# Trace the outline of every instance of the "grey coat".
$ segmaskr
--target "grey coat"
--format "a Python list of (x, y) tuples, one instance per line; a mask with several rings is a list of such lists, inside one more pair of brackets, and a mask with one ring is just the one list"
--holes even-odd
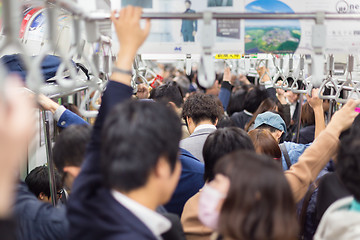
[(204, 162), (202, 153), (204, 144), (209, 134), (210, 134), (216, 130), (217, 129), (209, 128), (204, 128), (206, 129), (201, 129), (192, 133), (189, 137), (184, 139), (180, 141), (180, 147), (188, 151), (201, 162)]

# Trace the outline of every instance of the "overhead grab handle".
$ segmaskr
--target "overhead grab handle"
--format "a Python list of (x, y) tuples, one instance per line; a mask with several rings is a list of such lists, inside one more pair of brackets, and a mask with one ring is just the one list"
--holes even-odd
[(189, 76), (191, 75), (192, 67), (192, 63), (191, 54), (186, 54), (186, 61), (185, 59), (186, 63), (185, 70), (186, 71), (186, 75)]
[[(326, 78), (322, 83), (320, 87), (319, 96), (319, 98), (326, 100), (333, 100), (336, 98), (336, 94), (338, 91), (338, 81), (333, 77), (334, 69), (334, 57), (331, 53), (328, 57), (327, 62), (327, 70), (328, 74)], [(334, 94), (334, 90), (333, 92), (332, 90), (330, 95), (323, 95), (325, 88), (333, 88), (335, 91), (335, 96)]]
[(213, 13), (211, 12), (204, 12), (203, 15), (203, 21), (204, 25), (202, 35), (202, 55), (200, 61), (200, 65), (198, 70), (199, 72), (198, 80), (200, 85), (205, 88), (210, 88), (214, 85), (215, 79), (214, 62), (212, 52), (212, 48), (214, 44), (214, 40), (211, 22), (212, 22), (213, 17), (212, 19)]
[(307, 92), (306, 88), (308, 84), (307, 83), (304, 75), (305, 63), (305, 58), (303, 54), (300, 58), (299, 67), (299, 74), (298, 76), (293, 82), (290, 89), (292, 92), (302, 94), (300, 93), (305, 93)]
[[(354, 88), (358, 86), (358, 84), (355, 85), (353, 81), (352, 80), (352, 74), (354, 67), (354, 57), (353, 55), (349, 55), (348, 58), (347, 71), (346, 75), (346, 79), (340, 87), (336, 93), (336, 97), (335, 98), (336, 102), (342, 103), (346, 103), (348, 97), (352, 97), (355, 92), (356, 90), (356, 92), (359, 97), (359, 91)], [(345, 92), (348, 86), (353, 87), (349, 95), (348, 92)], [(343, 95), (341, 98), (341, 94)]]

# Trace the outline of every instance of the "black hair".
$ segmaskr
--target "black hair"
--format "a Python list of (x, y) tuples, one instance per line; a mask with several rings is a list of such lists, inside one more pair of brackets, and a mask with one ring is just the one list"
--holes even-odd
[(192, 4), (190, 0), (185, 0), (185, 3), (189, 3), (191, 5)]
[(182, 133), (180, 120), (176, 113), (169, 107), (162, 103), (145, 101), (130, 101), (117, 105), (109, 115), (103, 128), (101, 151), (101, 164), (104, 182), (107, 187), (127, 192), (137, 189), (145, 185), (151, 173), (158, 163), (160, 157), (164, 156), (168, 162), (172, 170), (174, 170), (178, 157), (179, 143)]
[(263, 100), (264, 101), (267, 97), (268, 99), (268, 95), (266, 91), (257, 87), (256, 87), (247, 92), (247, 93), (244, 100), (244, 106), (243, 104), (244, 109), (250, 112), (250, 113), (254, 113), (257, 110)]
[(63, 168), (66, 166), (73, 166), (80, 167), (84, 159), (85, 151), (87, 145), (90, 139), (91, 133), (91, 126), (83, 124), (85, 125), (72, 125), (63, 130), (58, 136), (56, 140), (55, 144), (53, 148), (53, 159), (56, 166), (60, 173), (63, 173)]
[(241, 89), (231, 95), (230, 98), (228, 106), (226, 110), (230, 117), (232, 114), (236, 112), (240, 112), (244, 110), (243, 104), (247, 92), (245, 90)]
[(357, 201), (360, 201), (360, 187), (359, 189), (360, 181), (360, 138), (359, 119), (359, 115), (348, 133), (342, 136), (340, 143), (340, 146), (337, 158), (336, 171), (346, 188), (347, 188)]
[(190, 117), (194, 121), (195, 125), (204, 120), (210, 120), (214, 125), (218, 119), (222, 116), (222, 113), (220, 108), (213, 97), (211, 96), (200, 93), (197, 93), (192, 95), (186, 100), (184, 104), (182, 113), (182, 117), (186, 120), (186, 117)]
[[(49, 174), (49, 170), (47, 166), (40, 166), (35, 168), (29, 173), (25, 179), (25, 183), (26, 183), (30, 191), (37, 197), (39, 196), (42, 191), (47, 197), (51, 197), (50, 192)], [(61, 177), (57, 170), (55, 169), (54, 168), (56, 189), (58, 190), (62, 188), (62, 184)]]
[(210, 181), (214, 179), (214, 167), (219, 159), (227, 154), (237, 150), (249, 150), (256, 151), (251, 140), (247, 133), (243, 130), (239, 128), (235, 127), (230, 127), (226, 128), (219, 129), (214, 132), (210, 134), (205, 142), (203, 149), (203, 156), (205, 164), (204, 181)]
[(183, 103), (184, 103), (183, 99), (183, 95), (182, 91), (180, 87), (176, 82), (172, 81), (158, 87), (154, 89), (150, 92), (150, 99), (154, 99), (156, 101), (162, 101), (166, 103), (171, 102), (173, 102), (178, 108), (182, 107)]
[(217, 126), (216, 124), (217, 129), (228, 127), (236, 127), (236, 125), (234, 121), (229, 117), (227, 116), (223, 116), (218, 122)]

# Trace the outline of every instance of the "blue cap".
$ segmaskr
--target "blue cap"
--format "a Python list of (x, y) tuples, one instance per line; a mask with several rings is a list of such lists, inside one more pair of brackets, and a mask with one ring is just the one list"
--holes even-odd
[(258, 115), (255, 120), (254, 127), (255, 129), (264, 124), (265, 124), (277, 129), (286, 133), (286, 125), (284, 121), (279, 114), (277, 114), (269, 111)]

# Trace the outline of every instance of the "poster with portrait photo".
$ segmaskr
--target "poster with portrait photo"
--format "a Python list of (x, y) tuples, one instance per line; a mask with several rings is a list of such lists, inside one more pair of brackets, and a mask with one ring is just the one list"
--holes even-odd
[[(186, 19), (164, 20), (155, 20), (151, 20), (151, 31), (146, 41), (139, 50), (139, 54), (200, 54), (202, 51), (203, 24), (202, 19), (194, 20)], [(232, 0), (231, 6), (208, 7), (208, 1), (200, 0), (152, 0), (152, 8), (146, 8), (142, 11), (146, 13), (156, 13), (160, 12), (171, 13), (194, 13), (207, 11), (218, 12), (239, 12), (243, 11), (244, 0)], [(243, 47), (240, 21), (218, 22), (214, 19), (211, 23), (212, 35), (214, 42), (213, 52), (217, 53), (238, 53), (242, 51)], [(112, 0), (112, 8), (116, 10), (116, 6), (123, 6), (125, 0)], [(114, 52), (116, 49), (116, 42), (114, 42)], [(117, 36), (114, 32), (112, 36)]]
[(121, 3), (121, 7), (125, 7), (129, 5), (145, 8), (152, 8), (153, 6), (153, 0), (122, 0)]
[(207, 0), (207, 7), (232, 7), (233, 5), (233, 0)]

